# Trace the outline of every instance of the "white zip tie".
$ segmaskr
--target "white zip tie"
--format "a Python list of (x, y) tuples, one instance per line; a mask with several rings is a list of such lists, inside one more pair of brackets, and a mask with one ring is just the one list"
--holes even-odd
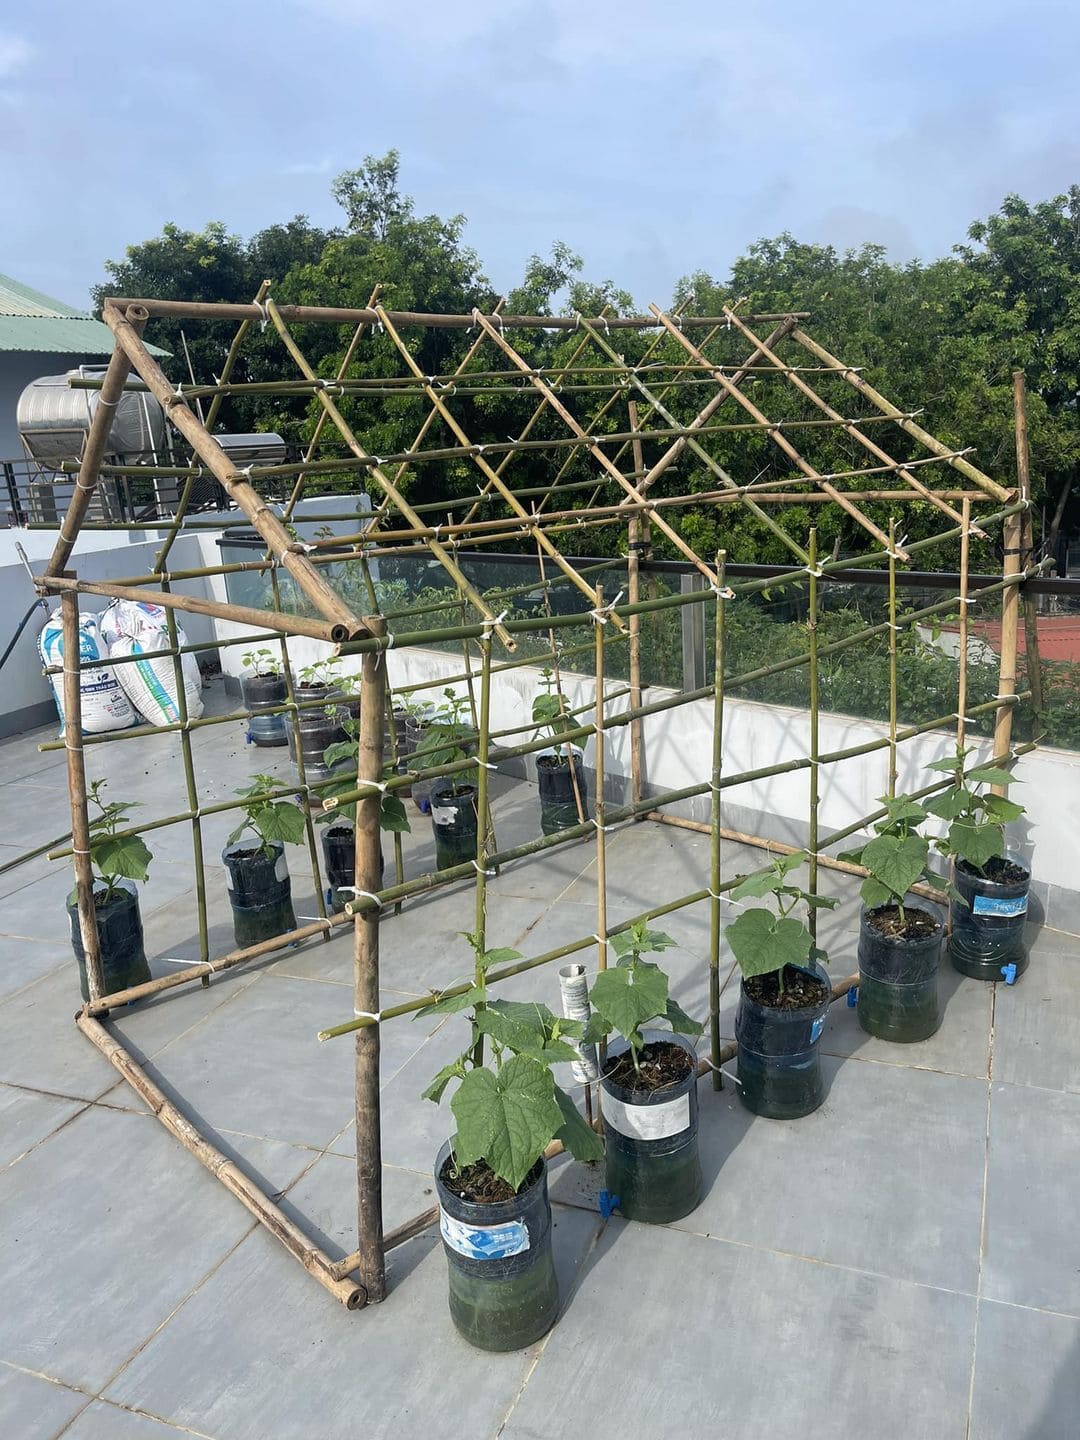
[(479, 757), (472, 757), (477, 767), (484, 768), (490, 771), (497, 771), (498, 767), (496, 763), (479, 760)]
[(610, 937), (601, 937), (598, 933), (594, 932), (591, 938), (599, 944), (606, 945), (610, 942)]
[(207, 966), (211, 975), (215, 975), (217, 972), (214, 962), (207, 960), (194, 962), (188, 958), (178, 957), (158, 957), (162, 963), (169, 963), (190, 966), (194, 964), (202, 964)]
[[(610, 618), (619, 601), (624, 593), (624, 590), (620, 590), (612, 601), (608, 604), (598, 608), (593, 609), (588, 612), (595, 622), (601, 624), (606, 624)], [(584, 522), (578, 521), (579, 524)]]
[(509, 612), (509, 609), (504, 609), (498, 616), (486, 618), (483, 622), (482, 633), (482, 639), (486, 640), (490, 639), (493, 630), (502, 624)]
[(737, 1075), (726, 1069), (721, 1065), (715, 1065), (711, 1060), (703, 1056), (699, 1058), (709, 1069), (727, 1078), (738, 1087), (742, 1088), (743, 1082), (739, 1079)]
[(92, 852), (88, 849), (80, 849), (72, 846), (72, 855), (81, 855), (90, 856)]
[(807, 574), (815, 578), (823, 576), (823, 569), (819, 566), (813, 569), (808, 565), (804, 567)]
[(119, 399), (115, 400), (105, 400), (99, 392), (97, 404), (109, 408), (114, 408), (119, 404)]
[(731, 600), (736, 598), (734, 590), (728, 586), (719, 587), (711, 584), (710, 588), (716, 597), (726, 600)]
[(591, 822), (598, 831), (601, 831), (606, 834), (613, 831), (618, 827), (615, 825), (602, 825), (597, 821), (595, 817), (591, 817)]
[(341, 893), (347, 893), (352, 895), (356, 899), (368, 899), (374, 902), (376, 908), (381, 909), (383, 903), (375, 893), (360, 889), (354, 886), (337, 886), (336, 889)]
[(368, 1019), (376, 1024), (381, 1023), (381, 1012), (370, 1012), (354, 1009), (354, 1017), (360, 1019)]
[(958, 603), (964, 606), (968, 606), (976, 604), (979, 600), (979, 596), (973, 596), (969, 597), (958, 597)]
[(908, 628), (904, 625), (890, 622), (886, 622), (888, 628), (894, 631), (900, 632)]
[(264, 332), (270, 322), (270, 317), (267, 304), (256, 299), (253, 303), (260, 313), (260, 329)]
[(477, 873), (489, 878), (495, 877), (498, 873), (496, 870), (483, 868), (476, 859), (474, 859), (470, 862)]

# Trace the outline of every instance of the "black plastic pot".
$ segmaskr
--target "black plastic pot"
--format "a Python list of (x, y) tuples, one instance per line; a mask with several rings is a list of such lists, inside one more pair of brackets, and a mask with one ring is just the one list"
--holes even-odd
[(1014, 979), (1028, 969), (1029, 957), (1024, 937), (1031, 873), (1014, 857), (1007, 857), (1024, 871), (1024, 879), (1003, 884), (979, 875), (965, 860), (958, 860), (954, 869), (954, 883), (967, 902), (951, 901), (949, 955), (955, 969), (965, 976), (990, 981), (1001, 981), (1008, 966), (1014, 966), (1010, 978)]
[(558, 1315), (559, 1293), (551, 1250), (551, 1218), (545, 1162), (541, 1159), (535, 1178), (525, 1191), (509, 1200), (493, 1204), (478, 1204), (466, 1200), (449, 1190), (440, 1178), (452, 1149), (449, 1142), (440, 1149), (434, 1169), (440, 1209), (440, 1228), (448, 1264), (450, 1313), (457, 1330), (472, 1344), (487, 1351), (511, 1351), (527, 1347), (548, 1332)]
[[(564, 746), (536, 752), (536, 770), (541, 809), (541, 826), (543, 834), (552, 834), (576, 825), (589, 818), (588, 797), (585, 781), (581, 749), (572, 746), (573, 764), (572, 770)], [(583, 812), (580, 816), (575, 796), (575, 780)]]
[[(347, 900), (352, 898), (351, 889), (355, 884), (355, 830), (351, 824), (342, 822), (324, 828), (322, 834), (322, 844), (325, 872), (328, 886), (327, 901), (333, 909), (338, 910), (343, 908)], [(386, 864), (380, 852), (380, 887)], [(342, 887), (346, 887), (346, 893), (340, 893)]]
[(743, 983), (736, 1014), (737, 1068), (740, 1099), (753, 1113), (769, 1118), (792, 1119), (807, 1115), (819, 1107), (825, 1095), (818, 1050), (832, 991), (827, 974), (819, 964), (805, 970), (823, 982), (827, 993), (820, 1005), (791, 1011), (759, 1004), (748, 996)]
[(475, 860), (477, 848), (477, 810), (478, 788), (475, 783), (455, 777), (436, 779), (431, 786), (431, 817), (435, 841), (437, 869), (445, 869)]
[[(423, 717), (410, 714), (405, 717), (404, 761), (409, 762), (423, 741), (428, 722)], [(402, 796), (409, 794), (419, 811), (425, 814), (430, 813), (430, 791), (434, 781), (429, 779), (415, 782), (406, 790), (395, 792)], [(423, 759), (415, 762), (414, 768), (424, 768)], [(399, 768), (405, 769), (410, 768), (409, 763), (399, 764)]]
[[(691, 1058), (691, 1069), (683, 1081), (653, 1091), (629, 1089), (602, 1074), (600, 1084), (606, 1156), (606, 1188), (625, 1218), (655, 1224), (669, 1223), (690, 1214), (702, 1200), (703, 1182), (698, 1149), (698, 1103), (695, 1047), (687, 1037), (664, 1031), (646, 1031), (646, 1043), (667, 1043), (685, 1051)], [(607, 1053), (609, 1063), (627, 1051), (626, 1041), (611, 1044)]]
[(234, 931), (237, 947), (244, 948), (298, 928), (291, 898), (291, 886), (283, 843), (272, 842), (269, 855), (250, 841), (241, 840), (222, 851), (233, 915)]
[(268, 714), (263, 712), (287, 702), (287, 688), (284, 676), (280, 674), (257, 674), (241, 678), (243, 706), (252, 713), (247, 726), (246, 737), (248, 742), (260, 747), (272, 747), (283, 746), (288, 743), (288, 727), (284, 713)]
[[(112, 898), (106, 903), (99, 902), (95, 896), (95, 914), (105, 993), (110, 994), (151, 980), (152, 976), (145, 956), (143, 933), (137, 890), (132, 881), (118, 880)], [(90, 998), (76, 896), (73, 891), (67, 902), (72, 947), (78, 966), (82, 999), (86, 1002)]]
[[(319, 783), (328, 779), (336, 771), (344, 771), (350, 768), (349, 760), (343, 760), (337, 767), (327, 767), (323, 752), (332, 744), (345, 741), (348, 737), (342, 721), (348, 715), (357, 720), (359, 713), (359, 704), (355, 699), (347, 700), (343, 692), (321, 684), (295, 686), (294, 696), (299, 707), (308, 702), (322, 699), (323, 707), (298, 708), (297, 721), (306, 778), (309, 783)], [(296, 759), (295, 738), (290, 729), (289, 738), (290, 753), (295, 763)]]
[[(891, 906), (862, 911), (858, 952), (859, 976), (857, 1011), (860, 1024), (867, 1033), (886, 1040), (902, 1043), (920, 1041), (934, 1034), (941, 1025), (942, 1013), (938, 991), (938, 981), (943, 939), (943, 924), (928, 911), (915, 912), (929, 915), (936, 922), (933, 935), (910, 938), (885, 935), (870, 923), (870, 917)], [(910, 907), (904, 913), (914, 913)]]

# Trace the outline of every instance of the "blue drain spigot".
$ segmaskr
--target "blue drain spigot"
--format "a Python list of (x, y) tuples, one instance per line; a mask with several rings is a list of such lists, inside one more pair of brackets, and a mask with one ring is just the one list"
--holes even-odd
[(855, 1008), (857, 1004), (858, 994), (858, 986), (854, 986), (847, 991), (847, 1008)]
[(1000, 967), (1001, 973), (1005, 980), (1005, 983), (1010, 986), (1015, 983), (1017, 976), (1017, 967), (1015, 962), (1011, 962)]
[(610, 1218), (614, 1211), (620, 1205), (620, 1197), (605, 1189), (598, 1194), (598, 1209), (603, 1218)]

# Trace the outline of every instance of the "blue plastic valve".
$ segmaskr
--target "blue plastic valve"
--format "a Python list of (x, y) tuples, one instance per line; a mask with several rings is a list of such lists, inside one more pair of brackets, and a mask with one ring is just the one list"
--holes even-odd
[(848, 1008), (855, 1008), (857, 1004), (858, 994), (858, 987), (856, 986), (848, 990), (847, 995), (847, 1004)]
[(1003, 976), (1006, 984), (1011, 986), (1015, 983), (1017, 976), (1017, 966), (1013, 961), (1001, 967), (1001, 973)]
[(620, 1197), (611, 1193), (605, 1189), (600, 1192), (598, 1198), (598, 1209), (603, 1218), (610, 1218), (614, 1211), (620, 1205)]

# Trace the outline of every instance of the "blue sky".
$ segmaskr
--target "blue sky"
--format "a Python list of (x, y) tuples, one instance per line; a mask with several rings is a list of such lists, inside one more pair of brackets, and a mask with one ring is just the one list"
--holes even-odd
[(753, 239), (788, 229), (802, 239), (845, 247), (875, 240), (898, 259), (939, 256), (1010, 191), (1040, 200), (1080, 181), (1080, 8), (1066, 0), (941, 0), (890, 4), (621, 0), (396, 0), (188, 0), (177, 6), (39, 0), (0, 8), (0, 270), (79, 305), (104, 264), (172, 220), (194, 229), (215, 218), (244, 235), (300, 211), (327, 225), (340, 218), (328, 190), (333, 175), (395, 145), (402, 153), (402, 185), (423, 212), (468, 215), (467, 236), (499, 290), (515, 284), (529, 255), (559, 237), (584, 254), (589, 278), (613, 278), (642, 302), (668, 302), (678, 276), (702, 267), (720, 276)]

